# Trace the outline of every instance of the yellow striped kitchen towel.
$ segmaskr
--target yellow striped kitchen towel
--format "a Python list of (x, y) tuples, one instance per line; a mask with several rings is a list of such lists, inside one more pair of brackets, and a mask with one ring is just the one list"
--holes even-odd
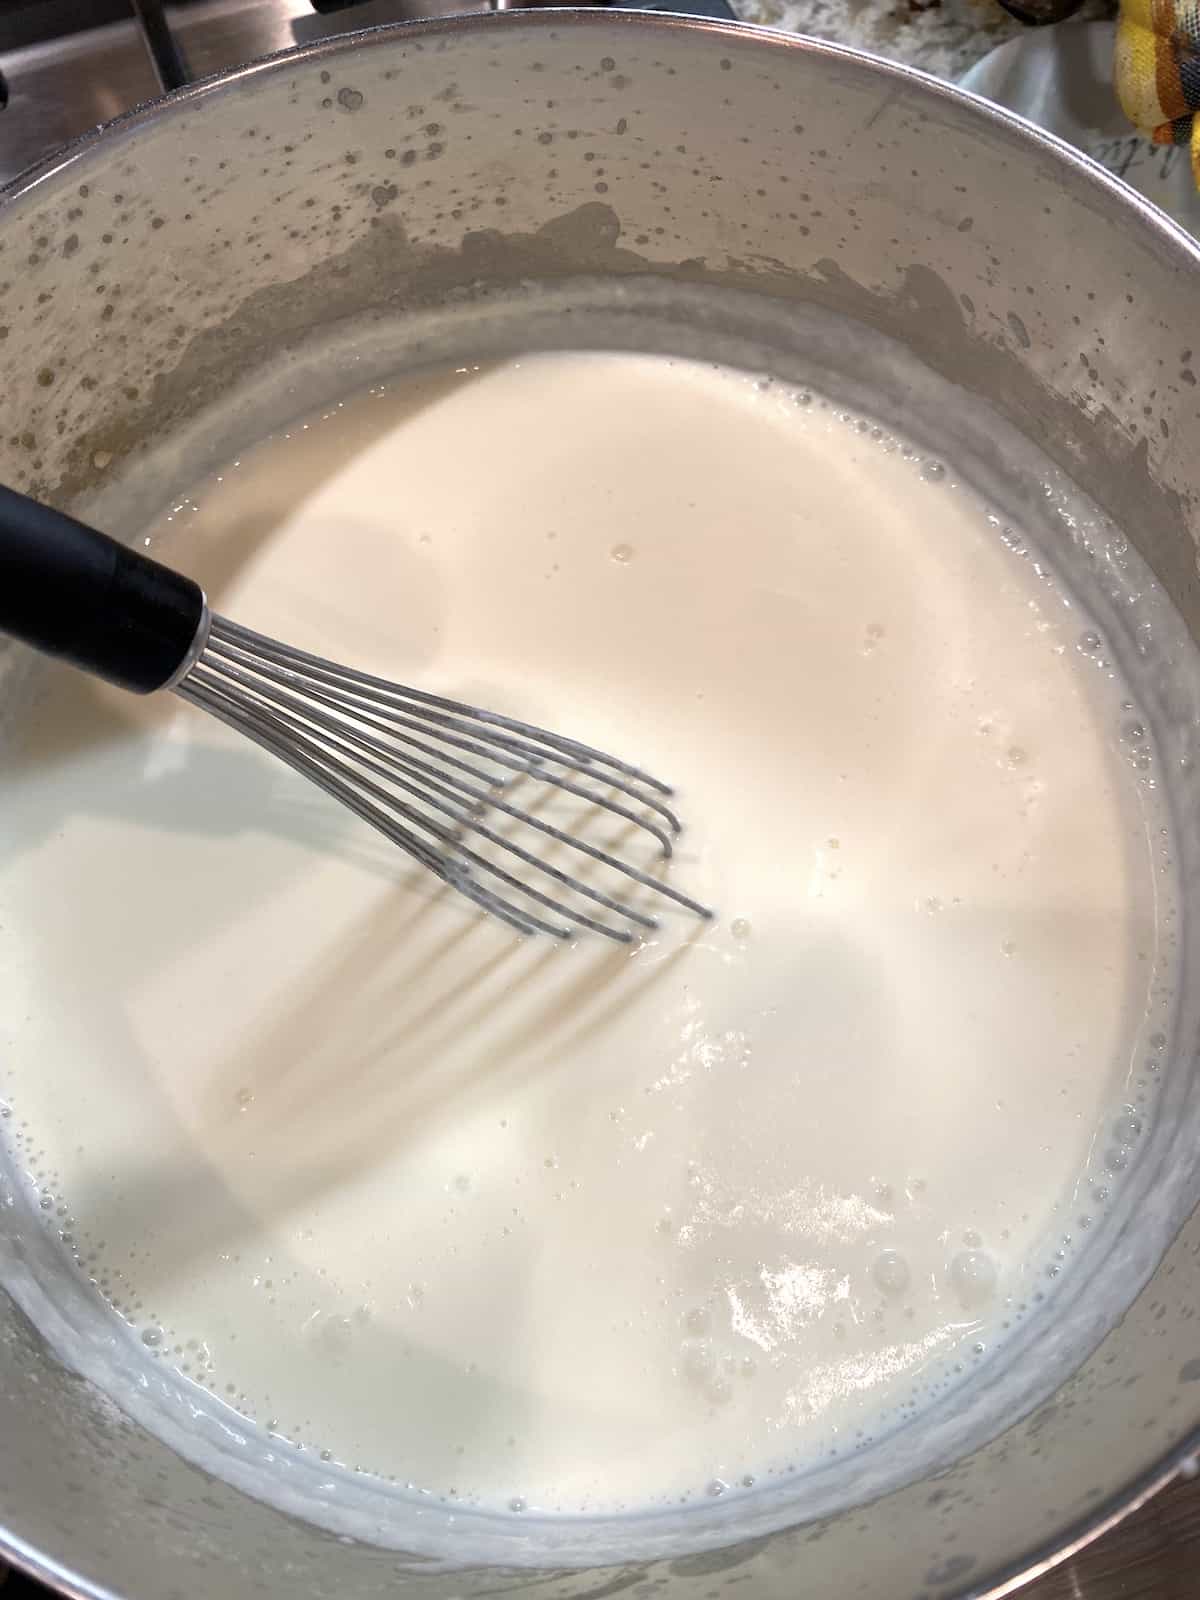
[(1200, 110), (1200, 0), (1121, 0), (1115, 52), (1115, 80), (1122, 108), (1131, 121), (1158, 144), (1178, 144), (1190, 147), (1193, 176), (1200, 188), (1200, 124), (1195, 113)]

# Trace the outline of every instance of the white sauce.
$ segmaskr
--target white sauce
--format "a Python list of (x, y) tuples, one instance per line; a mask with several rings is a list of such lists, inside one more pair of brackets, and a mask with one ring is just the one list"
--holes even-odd
[(719, 908), (714, 925), (675, 916), (638, 948), (522, 941), (435, 884), (318, 792), (212, 721), (164, 696), (143, 703), (62, 673), (0, 781), (6, 847), (0, 854), (0, 1084), (21, 1158), (83, 1264), (156, 1354), (261, 1423), (333, 1459), (443, 1497), (518, 1510), (618, 1509), (728, 1492), (855, 1446), (918, 1409), (932, 1388), (981, 1360), (1058, 1271), (1141, 1127), (1123, 1099), (1133, 1063), (1157, 1043), (1164, 897), (1148, 842), (1164, 824), (1138, 774), (1128, 689), (1096, 666), (1088, 619), (954, 476), (810, 397), (727, 369), (650, 357), (569, 354), (403, 381), (258, 447), (178, 506), (149, 542), (200, 579), (225, 615), (338, 659), (547, 724), (637, 760), (678, 784), (686, 831), (671, 880)]

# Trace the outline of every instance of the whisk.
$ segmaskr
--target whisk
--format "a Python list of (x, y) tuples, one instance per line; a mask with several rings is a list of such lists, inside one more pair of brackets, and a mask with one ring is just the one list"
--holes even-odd
[[(614, 840), (588, 837), (598, 817), (652, 841), (664, 862), (681, 827), (668, 802), (672, 789), (639, 768), (574, 740), (462, 702), (370, 676), (262, 635), (211, 612), (195, 581), (22, 494), (0, 486), (0, 630), (136, 694), (168, 689), (249, 738), (334, 797), (445, 883), (522, 933), (542, 932), (562, 939), (584, 929), (624, 943), (658, 926), (653, 903), (663, 899), (700, 918), (711, 914), (704, 906), (617, 851)], [(554, 821), (554, 801), (568, 795), (573, 808), (570, 828)], [(533, 783), (539, 791), (526, 807), (516, 803), (518, 787)], [(573, 851), (588, 876), (564, 869)]]

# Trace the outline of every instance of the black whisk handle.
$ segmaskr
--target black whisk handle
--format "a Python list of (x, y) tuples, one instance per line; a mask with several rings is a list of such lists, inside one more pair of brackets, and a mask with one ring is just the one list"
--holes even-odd
[(167, 685), (187, 662), (207, 613), (203, 592), (195, 582), (74, 519), (13, 490), (0, 486), (0, 629), (43, 652), (64, 658), (74, 665), (132, 691), (146, 694)]

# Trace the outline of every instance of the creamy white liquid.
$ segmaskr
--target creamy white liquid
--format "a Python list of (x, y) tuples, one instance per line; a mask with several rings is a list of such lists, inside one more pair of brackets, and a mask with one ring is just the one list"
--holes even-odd
[(1151, 858), (1164, 822), (1139, 774), (1138, 714), (1069, 596), (953, 474), (808, 396), (727, 369), (650, 357), (572, 354), (402, 381), (246, 453), (151, 532), (150, 546), (195, 575), (224, 614), (331, 657), (552, 726), (639, 761), (677, 785), (686, 830), (670, 880), (718, 908), (714, 924), (673, 914), (640, 946), (521, 940), (439, 886), (315, 789), (212, 721), (165, 696), (142, 702), (61, 673), (0, 774), (0, 1083), (20, 1161), (82, 1265), (158, 1358), (304, 1448), (438, 1496), (521, 1510), (619, 1509), (738, 1490), (877, 1436), (987, 1355), (1052, 1282), (1138, 1138), (1139, 1113), (1123, 1106), (1134, 1065), (1160, 1045), (1169, 885)]

